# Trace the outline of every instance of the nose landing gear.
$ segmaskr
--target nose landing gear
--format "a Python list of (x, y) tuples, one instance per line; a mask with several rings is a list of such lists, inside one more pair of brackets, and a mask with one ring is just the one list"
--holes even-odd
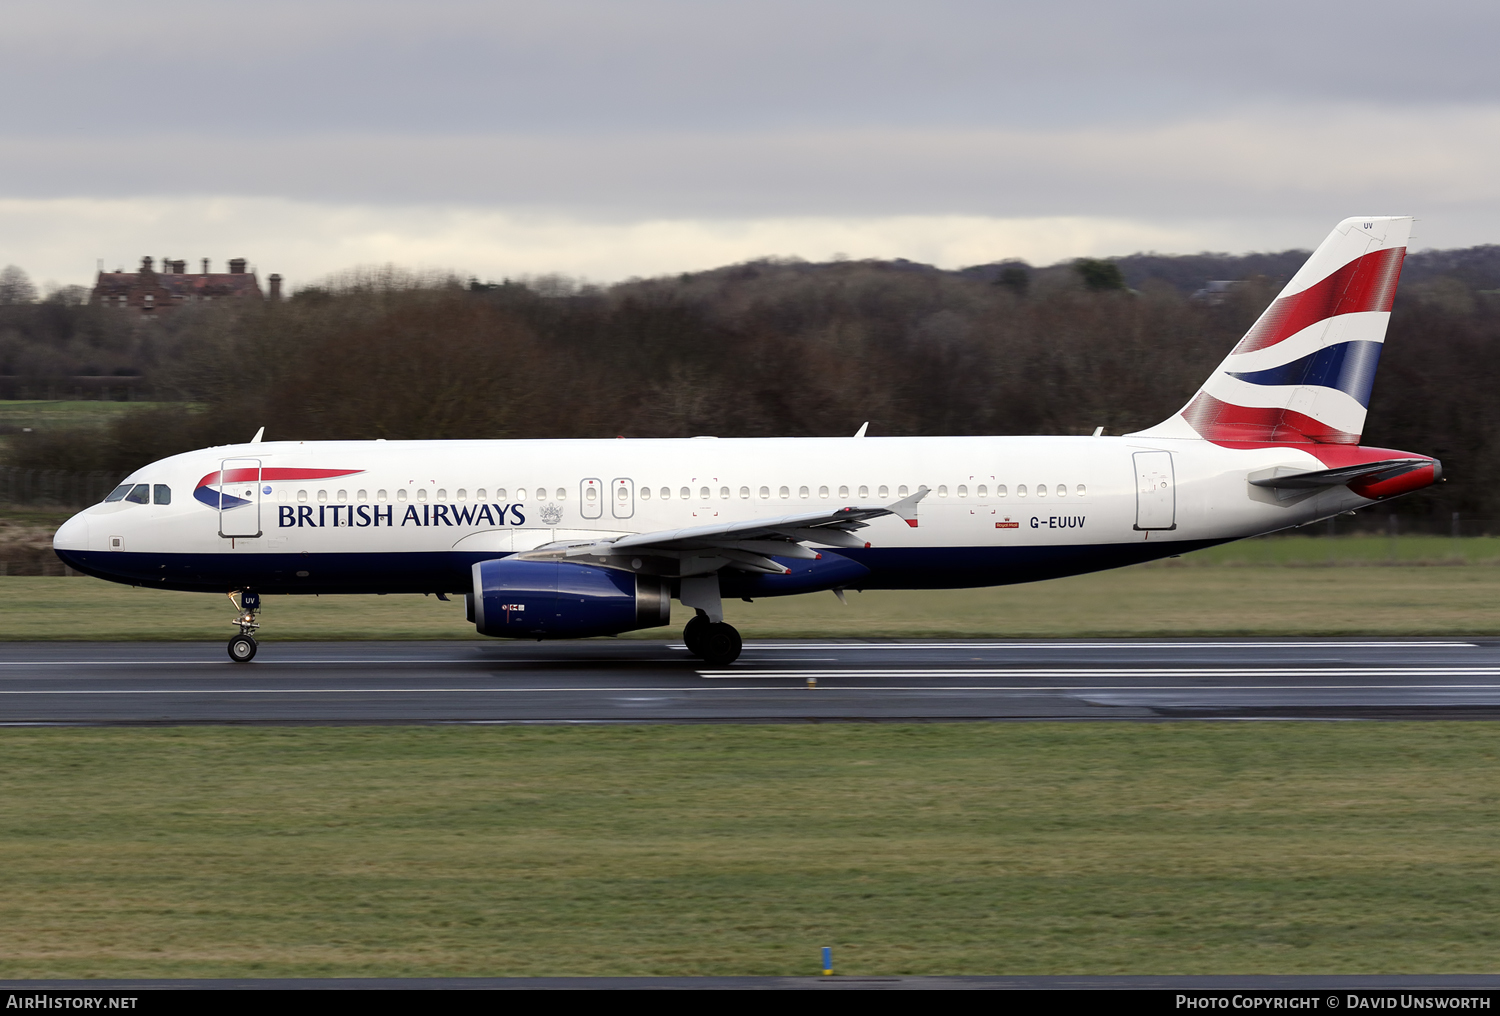
[(257, 618), (261, 604), (259, 594), (249, 589), (228, 593), (231, 602), (235, 605), (238, 615), (233, 623), (239, 627), (241, 632), (229, 640), (227, 647), (228, 654), (231, 660), (238, 663), (250, 662), (256, 654), (259, 645), (252, 634), (260, 627)]

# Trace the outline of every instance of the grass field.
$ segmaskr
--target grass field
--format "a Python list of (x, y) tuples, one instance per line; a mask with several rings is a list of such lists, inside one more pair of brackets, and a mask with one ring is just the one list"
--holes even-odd
[(5, 729), (0, 820), (0, 977), (724, 974), (813, 974), (823, 945), (830, 945), (840, 974), (1493, 972), (1500, 938), (1500, 776), (1494, 727), (1484, 724), (1160, 724), (533, 728)]
[[(1082, 636), (1177, 635), (1500, 634), (1500, 539), (1482, 538), (1280, 537), (1239, 543), (1153, 564), (1034, 584), (959, 591), (849, 593), (846, 607), (828, 593), (726, 604), (726, 616), (748, 637)], [(79, 577), (0, 577), (0, 640), (143, 639), (228, 640), (232, 610), (223, 596), (136, 589)], [(267, 640), (362, 638), (437, 639), (478, 637), (464, 619), (462, 603), (417, 596), (266, 597), (262, 616)], [(642, 631), (628, 637), (676, 638), (677, 628)], [(676, 607), (678, 626), (687, 617)]]
[(0, 400), (0, 427), (74, 427), (108, 423), (121, 415), (139, 408), (164, 405), (164, 403), (107, 401), (101, 400)]

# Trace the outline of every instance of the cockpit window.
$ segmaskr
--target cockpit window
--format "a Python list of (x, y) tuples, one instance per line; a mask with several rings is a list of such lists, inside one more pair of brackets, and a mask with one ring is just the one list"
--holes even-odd
[(170, 486), (163, 484), (155, 484), (153, 487), (153, 500), (156, 505), (167, 505), (171, 503), (171, 490)]
[(130, 503), (145, 504), (149, 503), (150, 488), (148, 484), (136, 484), (125, 497), (125, 500)]
[(132, 484), (127, 483), (119, 486), (106, 496), (105, 503), (121, 501), (132, 489)]

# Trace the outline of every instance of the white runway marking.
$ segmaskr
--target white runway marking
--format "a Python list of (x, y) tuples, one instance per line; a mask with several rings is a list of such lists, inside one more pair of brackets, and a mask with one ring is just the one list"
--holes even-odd
[[(743, 650), (810, 650), (963, 649), (1011, 650), (1016, 649), (1126, 649), (1283, 648), (1478, 648), (1478, 643), (1462, 641), (1331, 641), (1303, 642), (1271, 641), (1249, 642), (1171, 642), (1127, 641), (1123, 642), (1048, 642), (1022, 643), (992, 642), (958, 643), (744, 643)], [(685, 644), (669, 644), (667, 649), (687, 651)]]
[[(596, 694), (669, 693), (688, 696), (710, 692), (803, 692), (799, 686), (782, 687), (713, 685), (695, 686), (574, 688), (550, 687), (280, 688), (107, 689), (0, 689), (0, 696), (191, 695), (338, 695), (497, 694), (555, 694), (569, 691)], [(1400, 690), (1407, 691), (1500, 691), (1500, 684), (1397, 684), (1173, 685), (924, 685), (916, 686), (860, 685), (825, 686), (805, 692), (811, 696), (843, 691), (914, 692), (947, 691), (989, 692), (1086, 692), (1165, 691), (1172, 692)]]
[(710, 679), (790, 678), (933, 678), (1124, 677), (1147, 678), (1195, 677), (1199, 678), (1268, 676), (1281, 677), (1376, 676), (1407, 677), (1500, 676), (1500, 667), (1422, 667), (1400, 668), (1378, 667), (1257, 667), (1233, 668), (1196, 667), (1162, 668), (962, 668), (940, 669), (931, 668), (735, 670), (699, 670), (698, 675)]

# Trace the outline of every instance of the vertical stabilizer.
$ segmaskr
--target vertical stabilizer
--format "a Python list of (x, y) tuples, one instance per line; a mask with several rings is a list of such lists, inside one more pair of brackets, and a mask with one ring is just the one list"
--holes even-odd
[(1359, 444), (1369, 399), (1413, 218), (1376, 216), (1345, 219), (1322, 243), (1183, 410), (1139, 436), (1201, 438), (1214, 442)]

